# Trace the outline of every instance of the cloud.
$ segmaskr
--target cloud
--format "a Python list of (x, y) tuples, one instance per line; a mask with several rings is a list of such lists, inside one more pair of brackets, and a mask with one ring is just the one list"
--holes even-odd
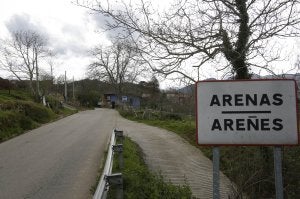
[(33, 18), (29, 15), (24, 13), (22, 14), (16, 14), (12, 16), (11, 17), (8, 21), (6, 21), (5, 25), (9, 32), (11, 33), (19, 31), (28, 31), (28, 30), (36, 32), (46, 37), (48, 36), (48, 33), (44, 30), (47, 30), (38, 22), (33, 20)]
[(107, 24), (113, 24), (116, 22), (111, 17), (102, 15), (103, 14), (98, 13), (94, 13), (90, 15), (92, 20), (95, 24), (97, 28), (105, 32), (105, 33), (109, 39), (113, 39), (123, 34), (124, 34), (124, 32), (123, 30), (119, 28), (115, 29), (107, 29)]
[(88, 54), (89, 47), (83, 44), (83, 42), (78, 42), (70, 40), (65, 40), (62, 38), (57, 38), (50, 43), (52, 43), (51, 45), (55, 53), (60, 56), (74, 56), (78, 57), (87, 56)]
[(80, 41), (84, 41), (85, 37), (84, 39), (84, 34), (83, 27), (82, 27), (75, 25), (69, 24), (67, 24), (63, 26), (61, 30), (63, 34), (65, 34), (80, 40)]
[(84, 32), (84, 28), (80, 26), (71, 24), (63, 24), (61, 28), (59, 29), (59, 33), (54, 36), (51, 37), (51, 42), (50, 42), (52, 47), (56, 53), (56, 54), (64, 56), (70, 56), (74, 55), (78, 57), (79, 56), (86, 56), (89, 48), (86, 42), (86, 33)]

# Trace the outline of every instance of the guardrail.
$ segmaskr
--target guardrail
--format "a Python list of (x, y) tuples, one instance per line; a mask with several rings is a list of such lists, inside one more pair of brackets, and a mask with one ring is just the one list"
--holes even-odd
[(116, 146), (116, 138), (120, 138), (123, 143), (123, 131), (118, 130), (114, 129), (112, 133), (110, 141), (106, 160), (104, 168), (99, 182), (95, 193), (93, 197), (93, 199), (105, 199), (107, 196), (108, 191), (110, 185), (116, 185), (117, 189), (116, 194), (116, 198), (118, 199), (122, 199), (123, 197), (123, 184), (122, 173), (118, 173), (112, 174), (113, 158), (114, 160), (113, 155), (116, 153), (120, 154), (119, 155), (119, 167), (123, 169), (123, 145), (121, 144), (117, 144)]

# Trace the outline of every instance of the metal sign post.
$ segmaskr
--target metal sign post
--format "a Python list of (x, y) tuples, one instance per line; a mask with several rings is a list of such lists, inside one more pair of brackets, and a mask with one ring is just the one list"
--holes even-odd
[(274, 149), (274, 166), (275, 180), (276, 198), (277, 199), (283, 199), (283, 186), (282, 169), (282, 158), (281, 156), (282, 150), (280, 146), (275, 146)]
[(220, 183), (219, 168), (220, 156), (220, 152), (219, 147), (213, 147), (213, 199), (219, 199), (220, 197), (220, 189), (219, 191)]

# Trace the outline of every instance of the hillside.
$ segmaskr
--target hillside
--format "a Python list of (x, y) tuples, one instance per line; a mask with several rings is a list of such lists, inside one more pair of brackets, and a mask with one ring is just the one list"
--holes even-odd
[(59, 101), (49, 95), (48, 100), (49, 104), (49, 108), (42, 105), (34, 102), (33, 98), (30, 94), (25, 91), (21, 90), (10, 90), (12, 91), (4, 90), (0, 90), (0, 142), (2, 142), (23, 133), (27, 130), (36, 128), (42, 124), (49, 122), (58, 118), (61, 116), (68, 115), (74, 112), (74, 111), (67, 110), (60, 106)]

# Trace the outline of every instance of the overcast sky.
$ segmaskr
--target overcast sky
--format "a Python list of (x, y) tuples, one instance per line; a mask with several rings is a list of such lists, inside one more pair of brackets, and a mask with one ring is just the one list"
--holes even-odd
[[(62, 75), (66, 69), (69, 78), (82, 79), (85, 75), (85, 69), (89, 62), (88, 51), (89, 49), (97, 44), (110, 44), (105, 33), (101, 32), (101, 20), (93, 15), (89, 14), (87, 10), (77, 6), (71, 3), (71, 0), (0, 0), (1, 4), (0, 9), (0, 38), (4, 39), (9, 36), (9, 32), (22, 29), (30, 29), (38, 32), (48, 37), (49, 46), (57, 53), (57, 59), (53, 74), (56, 76)], [(43, 69), (49, 72), (51, 68), (44, 63)], [(3, 70), (1, 75), (4, 76)]]
[[(89, 63), (90, 58), (87, 53), (90, 48), (98, 44), (109, 44), (109, 33), (101, 31), (105, 21), (102, 16), (98, 15), (92, 14), (87, 10), (72, 4), (72, 0), (0, 0), (0, 38), (4, 39), (8, 37), (10, 31), (22, 29), (31, 29), (39, 32), (47, 36), (50, 46), (57, 54), (56, 64), (54, 66), (54, 76), (63, 75), (66, 69), (69, 80), (74, 76), (77, 80), (85, 78), (86, 67)], [(275, 64), (277, 68), (275, 73), (287, 72), (281, 69), (287, 66), (292, 66), (296, 61), (294, 54), (292, 58), (288, 58), (289, 61), (280, 62)], [(212, 69), (203, 68), (200, 78), (204, 79), (212, 77), (218, 79), (221, 75)], [(299, 47), (298, 39), (291, 39), (289, 44), (284, 41), (285, 46), (289, 46), (287, 53), (289, 56), (291, 47), (295, 55), (298, 55)], [(43, 69), (50, 73), (50, 66), (44, 63)], [(154, 0), (158, 3), (160, 10), (163, 6), (161, 0)], [(0, 71), (0, 76), (8, 77), (3, 71)], [(164, 0), (163, 4), (168, 4)], [(190, 70), (196, 70), (192, 68)]]

